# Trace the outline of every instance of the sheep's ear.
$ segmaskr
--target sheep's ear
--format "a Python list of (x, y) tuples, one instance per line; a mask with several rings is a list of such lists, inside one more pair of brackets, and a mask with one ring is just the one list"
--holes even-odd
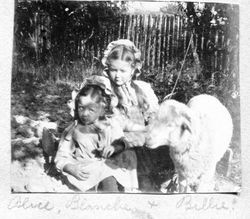
[(192, 133), (191, 129), (190, 124), (185, 121), (184, 121), (181, 126), (181, 133), (184, 134), (182, 133), (186, 130), (190, 132), (191, 133)]
[(182, 133), (186, 130), (190, 132), (191, 133), (192, 133), (192, 129), (191, 125), (192, 121), (192, 115), (190, 109), (186, 109), (183, 113), (182, 111), (182, 118), (183, 118), (181, 127)]

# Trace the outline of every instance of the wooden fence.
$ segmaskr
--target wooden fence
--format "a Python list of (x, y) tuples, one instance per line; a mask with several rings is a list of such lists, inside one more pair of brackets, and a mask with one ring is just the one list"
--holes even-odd
[[(148, 71), (167, 72), (168, 65), (182, 60), (187, 49), (191, 35), (191, 31), (187, 29), (187, 25), (185, 23), (185, 19), (179, 16), (155, 15), (125, 15), (120, 18), (118, 25), (112, 25), (103, 32), (99, 32), (98, 37), (94, 31), (87, 41), (78, 38), (70, 46), (71, 53), (84, 60), (88, 63), (92, 63), (94, 57), (101, 58), (105, 49), (109, 42), (119, 39), (130, 39), (142, 51), (143, 68)], [(199, 56), (201, 62), (206, 69), (212, 73), (224, 69), (228, 66), (229, 58), (227, 50), (228, 40), (226, 34), (219, 29), (211, 28), (193, 36), (194, 42), (194, 46)], [(32, 37), (39, 42), (33, 42), (37, 45), (41, 48), (36, 49), (36, 53), (42, 53), (45, 47), (43, 44), (44, 40), (37, 37)], [(40, 19), (36, 18), (37, 26), (46, 27), (46, 19)], [(46, 42), (48, 45), (50, 36), (47, 33)], [(42, 54), (37, 54), (36, 57), (42, 57)], [(191, 49), (189, 55), (192, 56)]]
[(183, 20), (178, 16), (155, 16), (147, 15), (149, 16), (139, 15), (133, 15), (129, 16), (126, 16), (121, 19), (119, 31), (119, 38), (127, 38), (134, 42), (139, 49), (141, 50), (145, 68), (155, 69), (159, 69), (164, 70), (168, 63), (169, 63), (178, 57), (181, 58), (185, 52), (187, 47), (187, 40), (189, 36), (187, 35), (187, 31), (183, 31)]
[[(182, 60), (187, 50), (191, 34), (191, 31), (186, 28), (185, 19), (179, 16), (173, 16), (159, 15), (155, 16), (149, 15), (126, 15), (120, 18), (119, 27), (114, 26), (109, 28), (103, 33), (99, 41), (97, 40), (89, 41), (85, 47), (86, 51), (82, 52), (83, 58), (87, 58), (87, 53), (97, 57), (101, 58), (105, 49), (109, 42), (119, 39), (128, 39), (134, 42), (137, 47), (142, 51), (142, 59), (144, 64), (143, 68), (150, 70), (156, 70), (159, 72), (167, 72), (167, 66), (170, 65), (177, 60)], [(228, 40), (226, 35), (219, 29), (212, 28), (209, 30), (205, 30), (198, 35), (193, 35), (194, 45), (202, 63), (209, 71), (214, 72), (225, 69), (228, 64), (229, 59), (227, 50)], [(79, 50), (84, 47), (78, 45)], [(190, 49), (188, 54), (192, 54)]]

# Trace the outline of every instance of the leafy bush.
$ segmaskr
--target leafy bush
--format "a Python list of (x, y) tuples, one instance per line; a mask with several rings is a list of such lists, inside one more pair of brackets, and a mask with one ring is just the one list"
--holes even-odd
[[(231, 74), (227, 71), (219, 71), (212, 74), (212, 78), (206, 78), (206, 75), (204, 73), (200, 73), (198, 76), (194, 74), (196, 66), (192, 61), (187, 61), (181, 73), (179, 78), (175, 89), (172, 98), (177, 100), (181, 102), (187, 103), (193, 96), (206, 93), (217, 97), (223, 104), (227, 106), (231, 104), (233, 100), (238, 98), (238, 83)], [(180, 69), (181, 63), (179, 61), (167, 66), (166, 72), (162, 75), (155, 72), (144, 72), (140, 78), (152, 84), (154, 90), (160, 101), (161, 101), (172, 92), (174, 86), (176, 82)]]

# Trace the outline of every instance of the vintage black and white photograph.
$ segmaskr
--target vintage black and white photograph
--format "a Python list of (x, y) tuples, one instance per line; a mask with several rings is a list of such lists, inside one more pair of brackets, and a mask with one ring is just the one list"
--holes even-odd
[(239, 77), (239, 5), (221, 3), (172, 1), (81, 1), (15, 0), (11, 91), (11, 162), (10, 187), (12, 193), (137, 193), (163, 194), (194, 193), (239, 193), (241, 188), (240, 90)]

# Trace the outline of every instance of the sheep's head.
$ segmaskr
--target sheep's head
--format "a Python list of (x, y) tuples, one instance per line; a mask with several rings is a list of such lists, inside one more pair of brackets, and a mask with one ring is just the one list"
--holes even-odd
[(187, 146), (187, 142), (189, 141), (192, 136), (192, 131), (190, 109), (185, 105), (176, 101), (172, 100), (168, 100), (163, 102), (160, 106), (159, 110), (154, 120), (148, 125), (147, 131), (146, 146), (150, 148), (156, 148), (164, 145), (169, 146), (176, 151), (181, 152), (185, 151)]

